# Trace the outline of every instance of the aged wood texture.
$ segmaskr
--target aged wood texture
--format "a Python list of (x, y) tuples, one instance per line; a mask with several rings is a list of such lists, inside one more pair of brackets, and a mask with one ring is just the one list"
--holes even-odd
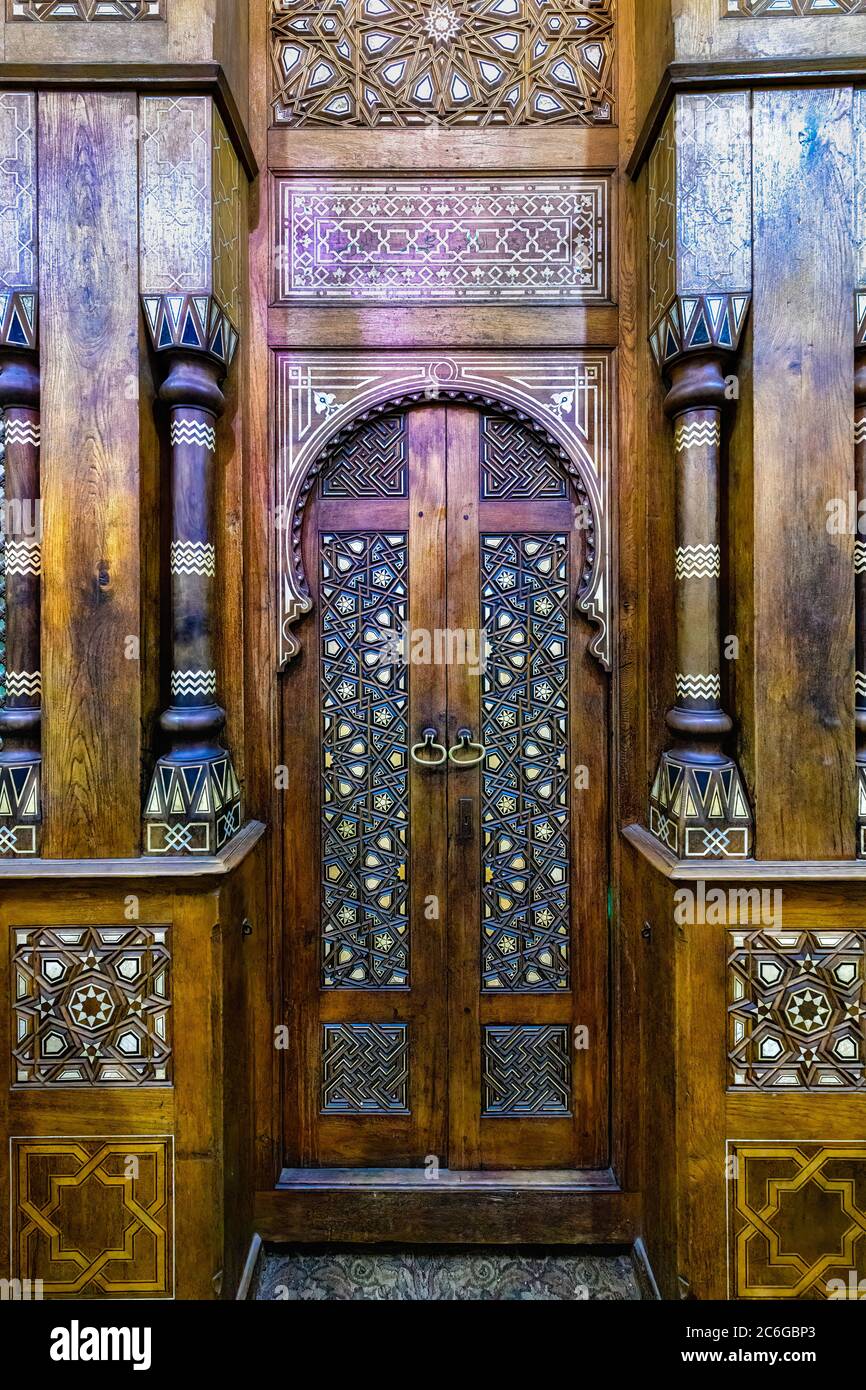
[(854, 745), (854, 645), (853, 536), (829, 534), (827, 505), (835, 498), (846, 498), (855, 484), (851, 442), (854, 261), (852, 243), (852, 93), (844, 90), (755, 94), (754, 534), (762, 540), (755, 557), (754, 662), (754, 786), (759, 822), (757, 850), (762, 859), (839, 859), (853, 855), (854, 793), (850, 762)]
[(42, 337), (43, 504), (52, 524), (46, 527), (43, 568), (43, 618), (45, 717), (44, 741), (46, 821), (45, 853), (59, 857), (129, 855), (137, 853), (141, 698), (139, 661), (127, 645), (139, 639), (139, 485), (136, 128), (136, 102), (134, 96), (49, 93), (40, 100), (41, 188), (40, 214)]

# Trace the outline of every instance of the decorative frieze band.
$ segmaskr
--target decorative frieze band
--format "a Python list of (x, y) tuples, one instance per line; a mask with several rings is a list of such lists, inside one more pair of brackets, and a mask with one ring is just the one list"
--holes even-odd
[(720, 700), (721, 692), (720, 676), (716, 674), (685, 674), (677, 673), (676, 678), (676, 692), (678, 698), (698, 700)]
[(839, 15), (852, 15), (866, 13), (866, 0), (723, 0), (725, 17), (734, 18), (750, 18)]
[(30, 541), (16, 542), (10, 540), (6, 542), (5, 555), (5, 567), (7, 575), (27, 575), (38, 578), (42, 574), (41, 557), (41, 547), (39, 543)]
[(215, 577), (215, 546), (210, 542), (173, 541), (171, 546), (170, 561), (172, 574), (181, 575), (197, 575), (209, 577)]
[(170, 430), (170, 441), (173, 446), (180, 445), (190, 445), (203, 448), (212, 452), (216, 449), (216, 433), (214, 428), (200, 421), (180, 418), (174, 418), (171, 423)]
[(675, 431), (675, 449), (677, 453), (696, 448), (708, 447), (715, 448), (719, 446), (721, 441), (721, 433), (720, 418), (717, 416), (711, 420), (701, 420), (693, 422), (682, 420), (677, 424)]
[(187, 697), (198, 696), (215, 697), (217, 686), (216, 672), (212, 670), (207, 671), (200, 670), (196, 671), (173, 671), (171, 677), (171, 692), (173, 696)]
[(127, 21), (164, 19), (167, 0), (6, 0), (6, 18), (12, 21)]
[(10, 698), (29, 697), (33, 699), (41, 698), (42, 689), (41, 684), (41, 671), (31, 672), (9, 670), (6, 678), (7, 693)]

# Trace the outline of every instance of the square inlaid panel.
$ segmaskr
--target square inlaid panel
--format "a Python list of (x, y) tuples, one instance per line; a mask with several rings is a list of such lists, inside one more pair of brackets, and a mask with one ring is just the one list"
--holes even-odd
[(126, 924), (121, 926), (59, 926), (12, 929), (12, 967), (13, 1085), (17, 1087), (66, 1087), (169, 1086), (172, 1078), (171, 1023), (171, 927)]
[(571, 1112), (571, 1059), (568, 1027), (564, 1025), (488, 1025), (483, 1028), (482, 1048), (483, 1117), (487, 1118), (568, 1117)]
[(866, 1140), (834, 1144), (783, 1141), (728, 1141), (728, 1170), (729, 1294), (736, 1299), (826, 1299), (841, 1288), (855, 1287), (866, 1275)]
[(170, 1136), (73, 1137), (12, 1137), (11, 1142), (11, 1278), (42, 1280), (45, 1297), (85, 1299), (174, 1297), (174, 1163), (173, 1140)]
[(409, 1031), (406, 1023), (330, 1023), (323, 1026), (322, 1081), (322, 1114), (375, 1114), (409, 1114)]
[(735, 930), (729, 932), (728, 981), (728, 1085), (733, 1090), (860, 1090), (866, 1088), (866, 933), (817, 928), (805, 931)]

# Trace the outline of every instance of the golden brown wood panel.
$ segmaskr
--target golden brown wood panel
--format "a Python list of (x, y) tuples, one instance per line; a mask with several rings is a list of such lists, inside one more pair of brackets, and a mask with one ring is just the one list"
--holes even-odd
[(40, 98), (40, 208), (42, 356), (42, 493), (46, 524), (43, 569), (45, 857), (133, 855), (139, 850), (140, 661), (130, 658), (127, 642), (139, 638), (139, 485), (136, 99), (133, 95), (50, 92)]
[(828, 534), (826, 506), (832, 498), (846, 498), (854, 485), (852, 435), (854, 262), (851, 231), (852, 91), (844, 89), (754, 94), (754, 459), (755, 606), (754, 611), (755, 685), (752, 717), (758, 855), (762, 858), (846, 858), (854, 854), (854, 660), (853, 537)]

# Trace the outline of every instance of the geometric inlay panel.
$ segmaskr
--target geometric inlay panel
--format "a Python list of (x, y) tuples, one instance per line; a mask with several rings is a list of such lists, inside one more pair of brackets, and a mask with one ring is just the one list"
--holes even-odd
[(271, 42), (274, 85), (273, 115), (276, 123), (393, 127), (439, 124), (464, 127), (540, 124), (610, 124), (614, 118), (614, 0), (272, 0)]
[(483, 1028), (482, 1047), (483, 1116), (487, 1118), (506, 1117), (568, 1117), (571, 1112), (571, 1057), (569, 1045), (569, 1028), (564, 1025), (488, 1025)]
[(729, 1297), (745, 1299), (826, 1299), (842, 1288), (849, 1290), (866, 1276), (866, 1140), (828, 1144), (784, 1141), (728, 1141)]
[(13, 1087), (90, 1087), (169, 1086), (172, 1078), (171, 1025), (171, 930), (168, 926), (110, 926), (13, 928), (12, 938)]
[(174, 1150), (171, 1136), (71, 1137), (15, 1137), (11, 1139), (12, 1278), (42, 1280), (46, 1297), (85, 1299), (174, 1297)]
[(394, 414), (366, 423), (330, 461), (321, 481), (321, 496), (327, 498), (404, 498), (408, 496), (405, 415)]
[(565, 477), (557, 462), (543, 442), (519, 423), (502, 416), (484, 415), (481, 421), (481, 500), (563, 498), (567, 496)]
[(324, 988), (405, 989), (409, 984), (409, 696), (408, 667), (400, 658), (400, 643), (408, 616), (408, 538), (406, 533), (352, 532), (323, 534), (320, 539), (320, 592), (322, 739), (322, 981)]
[(279, 302), (523, 301), (528, 300), (579, 302), (603, 299), (607, 294), (607, 179), (586, 177), (525, 179), (502, 177), (493, 182), (480, 178), (382, 179), (320, 179), (284, 177), (277, 180), (278, 237), (276, 297)]
[(323, 1026), (322, 1081), (322, 1114), (409, 1114), (408, 1025), (404, 1023), (330, 1023)]
[(568, 722), (569, 672), (569, 613), (568, 536), (564, 534), (500, 533), (481, 535), (481, 587), (482, 625), (488, 639), (488, 658), (482, 684), (484, 763), (482, 802), (483, 849), (482, 924), (483, 986), (484, 991), (550, 992), (569, 988), (569, 888), (570, 848)]
[(67, 20), (89, 21), (108, 20), (151, 20), (165, 18), (165, 0), (7, 0), (6, 11), (8, 20)]
[(802, 15), (851, 14), (866, 13), (866, 0), (723, 0), (725, 15), (729, 17), (758, 17)]
[(728, 1084), (736, 1090), (858, 1090), (866, 1088), (866, 936), (860, 933), (833, 929), (802, 931), (731, 931), (728, 965)]

